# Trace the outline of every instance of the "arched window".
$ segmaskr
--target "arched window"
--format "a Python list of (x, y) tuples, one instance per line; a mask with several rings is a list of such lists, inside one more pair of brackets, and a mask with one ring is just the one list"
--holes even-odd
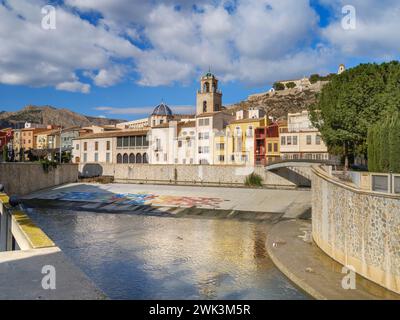
[(143, 156), (143, 163), (148, 163), (148, 157), (147, 153), (144, 153)]
[(207, 101), (203, 101), (203, 111), (204, 113), (207, 112)]
[(137, 153), (136, 156), (136, 163), (142, 163), (142, 157), (140, 153)]
[(125, 153), (123, 156), (123, 163), (128, 163), (128, 154)]
[(122, 156), (119, 152), (117, 155), (117, 163), (122, 163)]
[(208, 93), (210, 90), (209, 84), (207, 81), (205, 84), (204, 82), (203, 88), (203, 92), (204, 92)]
[(129, 156), (129, 163), (135, 163), (135, 156), (132, 152)]

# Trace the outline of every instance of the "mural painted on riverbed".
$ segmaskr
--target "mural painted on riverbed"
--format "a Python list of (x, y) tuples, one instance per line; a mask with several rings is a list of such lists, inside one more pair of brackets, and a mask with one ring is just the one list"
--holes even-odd
[(61, 193), (51, 195), (51, 198), (64, 201), (74, 201), (106, 203), (114, 203), (120, 205), (145, 205), (168, 206), (188, 207), (199, 206), (216, 207), (225, 200), (220, 198), (200, 197), (180, 196), (164, 195), (160, 195), (149, 193), (123, 193), (115, 194), (100, 192), (59, 192)]

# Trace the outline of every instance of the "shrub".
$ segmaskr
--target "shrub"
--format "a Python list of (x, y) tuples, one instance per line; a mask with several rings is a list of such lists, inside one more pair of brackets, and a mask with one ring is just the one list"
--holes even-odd
[(285, 85), (280, 82), (275, 82), (273, 86), (273, 87), (276, 91), (280, 91), (285, 90)]
[(245, 181), (245, 185), (248, 186), (256, 186), (261, 187), (262, 185), (263, 178), (259, 175), (253, 172), (254, 173), (252, 173), (246, 177)]
[(296, 84), (293, 82), (289, 82), (286, 84), (286, 88), (291, 89), (296, 87)]

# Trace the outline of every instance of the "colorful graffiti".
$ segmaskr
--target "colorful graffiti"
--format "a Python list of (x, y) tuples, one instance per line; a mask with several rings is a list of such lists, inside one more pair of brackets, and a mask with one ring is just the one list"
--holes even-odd
[(114, 203), (120, 205), (151, 205), (162, 206), (185, 207), (201, 206), (202, 207), (217, 207), (224, 200), (220, 198), (198, 197), (164, 195), (159, 195), (148, 193), (121, 193), (117, 194), (98, 192), (75, 192), (62, 192), (57, 195), (58, 200), (69, 201), (78, 201), (108, 203)]

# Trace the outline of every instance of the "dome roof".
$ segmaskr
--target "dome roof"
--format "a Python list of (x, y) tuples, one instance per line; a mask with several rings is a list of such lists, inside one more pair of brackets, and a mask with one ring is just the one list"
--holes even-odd
[(151, 115), (164, 116), (172, 116), (172, 112), (171, 110), (166, 104), (162, 103), (160, 105), (156, 106)]

